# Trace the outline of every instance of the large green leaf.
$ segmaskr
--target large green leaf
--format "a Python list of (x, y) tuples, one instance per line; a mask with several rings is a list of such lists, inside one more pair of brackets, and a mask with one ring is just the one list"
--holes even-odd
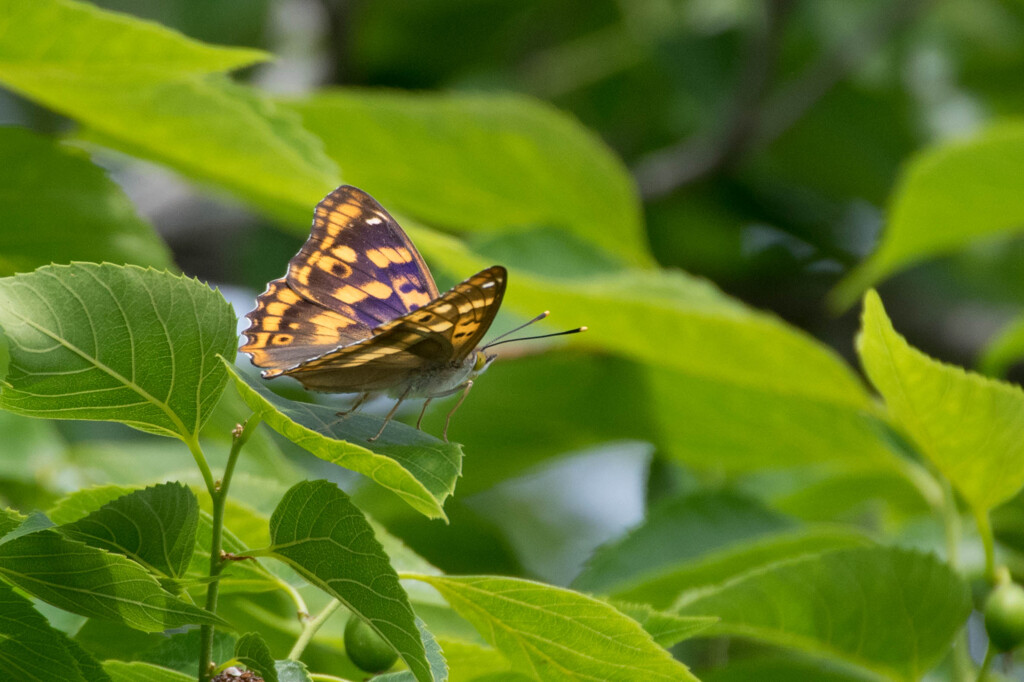
[(836, 527), (797, 529), (793, 521), (744, 498), (729, 494), (700, 493), (657, 505), (649, 513), (647, 519), (620, 539), (599, 548), (573, 583), (573, 588), (607, 594), (626, 601), (647, 603), (656, 608), (669, 608), (685, 591), (721, 582), (759, 566), (805, 554), (868, 545), (868, 539), (861, 533)]
[(858, 338), (857, 348), (867, 375), (884, 398), (893, 418), (913, 439), (928, 458), (976, 509), (985, 511), (1012, 497), (1024, 484), (1024, 392), (1019, 387), (987, 378), (935, 360), (910, 346), (894, 329), (877, 294), (873, 290), (865, 296), (862, 330)]
[(281, 501), (271, 518), (270, 527), (273, 552), (294, 568), (311, 583), (338, 599), (351, 611), (363, 620), (398, 652), (420, 682), (432, 682), (434, 678), (421, 634), (407, 596), (366, 518), (333, 483), (325, 481), (304, 481), (291, 488)]
[(703, 555), (734, 544), (752, 542), (760, 537), (793, 528), (794, 522), (765, 508), (754, 500), (733, 494), (705, 492), (670, 500), (653, 507), (644, 521), (621, 538), (597, 549), (573, 584), (574, 589), (613, 595), (617, 588), (668, 567), (694, 560)]
[(86, 616), (114, 620), (146, 632), (155, 632), (188, 624), (205, 624), (226, 625), (221, 619), (171, 595), (140, 565), (118, 554), (112, 554), (65, 537), (54, 530), (43, 530), (23, 536), (0, 545), (0, 577), (39, 599), (70, 612)]
[(682, 663), (676, 661), (645, 632), (639, 624), (605, 603), (576, 592), (521, 579), (484, 576), (450, 577), (418, 575), (410, 575), (437, 588), (454, 609), (471, 622), (481, 635), (507, 657), (515, 670), (547, 682), (566, 680), (696, 680)]
[(87, 125), (105, 142), (126, 151), (176, 167), (186, 174), (218, 182), (296, 217), (337, 184), (335, 166), (325, 158), (317, 139), (302, 129), (295, 114), (279, 110), (255, 90), (232, 84), (218, 73), (265, 59), (265, 54), (254, 50), (208, 46), (155, 24), (69, 0), (40, 0), (30, 3), (2, 0), (0, 18), (0, 82), (25, 96)]
[(931, 556), (887, 547), (833, 551), (769, 565), (709, 589), (697, 592), (677, 610), (682, 615), (718, 616), (721, 620), (700, 634), (741, 636), (851, 663), (897, 679), (917, 680), (946, 654), (954, 636), (965, 623), (972, 607), (968, 585), (947, 566)]
[(107, 678), (95, 662), (62, 633), (52, 628), (43, 616), (33, 608), (28, 600), (18, 595), (7, 585), (0, 583), (0, 679), (22, 682), (107, 682)]
[(511, 94), (421, 94), (345, 90), (319, 93), (292, 106), (302, 114), (305, 126), (324, 140), (328, 154), (344, 169), (346, 181), (365, 188), (386, 206), (432, 224), (464, 230), (486, 230), (548, 226), (563, 228), (632, 264), (650, 264), (637, 193), (625, 168), (598, 138), (568, 116), (539, 101)]
[(196, 280), (132, 266), (75, 264), (68, 266), (47, 266), (32, 273), (0, 279), (0, 324), (11, 345), (11, 366), (0, 396), (0, 407), (33, 417), (118, 421), (147, 432), (187, 439), (194, 438), (216, 404), (228, 376), (216, 355), (234, 357), (236, 341), (234, 313), (221, 295)]
[(4, 214), (5, 228), (0, 234), (0, 275), (24, 272), (55, 262), (60, 263), (74, 260), (122, 262), (164, 268), (172, 267), (169, 250), (150, 225), (138, 217), (131, 203), (116, 184), (79, 152), (19, 128), (0, 127), (0, 210)]
[(60, 532), (69, 538), (81, 541), (88, 545), (126, 556), (168, 577), (181, 577), (190, 563), (195, 549), (199, 510), (196, 498), (192, 491), (180, 483), (166, 483), (134, 492), (112, 501), (81, 519), (60, 527)]
[(924, 259), (956, 251), (975, 241), (1024, 228), (1024, 197), (1019, 190), (1019, 170), (1024, 164), (1024, 123), (1012, 122), (995, 126), (970, 139), (953, 141), (925, 151), (913, 159), (904, 173), (891, 201), (888, 224), (878, 248), (868, 260), (844, 280), (833, 293), (835, 301), (844, 307), (850, 305), (863, 290), (897, 270)]
[(458, 444), (446, 443), (423, 432), (397, 422), (390, 423), (380, 438), (372, 443), (367, 441), (380, 429), (382, 419), (357, 412), (343, 418), (338, 416), (338, 408), (293, 401), (278, 396), (259, 383), (248, 379), (229, 365), (237, 388), (244, 401), (274, 430), (318, 457), (365, 475), (396, 494), (415, 509), (431, 518), (445, 518), (443, 507), (445, 499), (452, 494), (461, 471), (462, 449)]

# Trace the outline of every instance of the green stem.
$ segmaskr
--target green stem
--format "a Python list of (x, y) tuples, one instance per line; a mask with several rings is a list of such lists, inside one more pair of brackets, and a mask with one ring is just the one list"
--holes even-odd
[[(212, 614), (216, 613), (219, 590), (219, 576), (224, 566), (222, 558), (222, 538), (224, 511), (231, 479), (242, 447), (262, 420), (256, 415), (252, 415), (243, 427), (236, 429), (222, 480), (218, 483), (213, 482), (209, 467), (205, 466), (203, 474), (211, 494), (213, 509), (209, 576), (211, 580), (207, 588), (205, 609)], [(213, 650), (214, 629), (213, 625), (202, 625), (200, 632), (201, 647), (200, 652), (198, 678), (199, 682), (208, 682), (211, 676), (210, 664)], [(205, 458), (202, 458), (201, 469), (205, 464)]]
[(298, 660), (302, 653), (313, 637), (326, 621), (340, 606), (341, 602), (337, 600), (332, 600), (321, 612), (314, 617), (306, 620), (303, 626), (303, 629), (287, 657), (289, 660)]
[(208, 491), (211, 497), (215, 495), (216, 489), (216, 484), (213, 477), (211, 469), (208, 463), (199, 443), (197, 435), (193, 435), (184, 440), (201, 472)]
[(988, 674), (996, 654), (995, 648), (990, 643), (987, 648), (985, 656), (977, 677), (975, 682), (985, 682), (988, 678)]
[(985, 576), (987, 581), (992, 585), (996, 585), (996, 569), (993, 533), (987, 511), (981, 510), (976, 510), (975, 515), (978, 531), (984, 547), (985, 561)]
[[(941, 483), (936, 482), (941, 492), (940, 505), (938, 510), (941, 516), (945, 537), (947, 559), (951, 568), (956, 569), (959, 564), (959, 547), (962, 535), (962, 525), (961, 518), (954, 493), (951, 484), (943, 479)], [(972, 677), (973, 667), (969, 653), (969, 644), (966, 629), (962, 627), (953, 643), (952, 656), (952, 679), (956, 682), (966, 682)]]

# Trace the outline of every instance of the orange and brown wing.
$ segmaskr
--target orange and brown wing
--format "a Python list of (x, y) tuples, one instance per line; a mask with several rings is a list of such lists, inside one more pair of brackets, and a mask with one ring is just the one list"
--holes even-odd
[(239, 349), (250, 355), (254, 365), (264, 368), (263, 377), (268, 378), (278, 376), (308, 360), (343, 346), (372, 337), (371, 329), (357, 320), (309, 302), (288, 286), (283, 278), (269, 283), (266, 291), (257, 298), (257, 308), (246, 315), (250, 321), (250, 327), (244, 332), (248, 342)]
[(385, 389), (400, 383), (416, 370), (447, 363), (461, 363), (477, 347), (493, 321), (501, 304), (507, 282), (507, 272), (502, 266), (494, 266), (474, 275), (435, 300), (413, 312), (396, 319), (374, 330), (372, 338), (329, 352), (285, 372), (313, 390), (344, 392)]
[(402, 229), (380, 204), (362, 190), (349, 186), (341, 186), (317, 204), (310, 237), (296, 256), (291, 259), (286, 278), (289, 286), (306, 299), (374, 328), (430, 303), (440, 295), (424, 261)]

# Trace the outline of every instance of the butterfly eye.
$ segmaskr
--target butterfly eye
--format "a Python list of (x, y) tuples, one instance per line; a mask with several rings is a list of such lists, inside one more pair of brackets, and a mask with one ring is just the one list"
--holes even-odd
[(487, 356), (483, 353), (477, 351), (474, 366), (474, 371), (478, 372), (482, 370), (487, 366), (488, 360)]

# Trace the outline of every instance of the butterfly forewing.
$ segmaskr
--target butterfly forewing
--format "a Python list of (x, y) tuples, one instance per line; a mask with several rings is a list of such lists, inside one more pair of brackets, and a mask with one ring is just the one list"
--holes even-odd
[(281, 278), (269, 283), (266, 291), (257, 298), (257, 308), (246, 315), (250, 320), (250, 327), (244, 332), (248, 342), (239, 349), (250, 355), (254, 365), (265, 368), (264, 376), (268, 378), (282, 374), (288, 368), (294, 367), (311, 358), (372, 336), (371, 329), (359, 321), (305, 300)]
[(316, 206), (311, 236), (297, 255), (291, 259), (286, 279), (290, 287), (306, 299), (358, 321), (369, 328), (374, 328), (425, 305), (438, 297), (437, 288), (422, 258), (395, 220), (371, 197), (357, 188), (342, 185)]
[(462, 363), (477, 346), (493, 321), (502, 301), (507, 279), (505, 267), (494, 266), (474, 275), (435, 300), (416, 310), (373, 330), (373, 337), (314, 358), (284, 373), (297, 379), (310, 389), (343, 392), (377, 390), (393, 386), (422, 370), (440, 365)]

